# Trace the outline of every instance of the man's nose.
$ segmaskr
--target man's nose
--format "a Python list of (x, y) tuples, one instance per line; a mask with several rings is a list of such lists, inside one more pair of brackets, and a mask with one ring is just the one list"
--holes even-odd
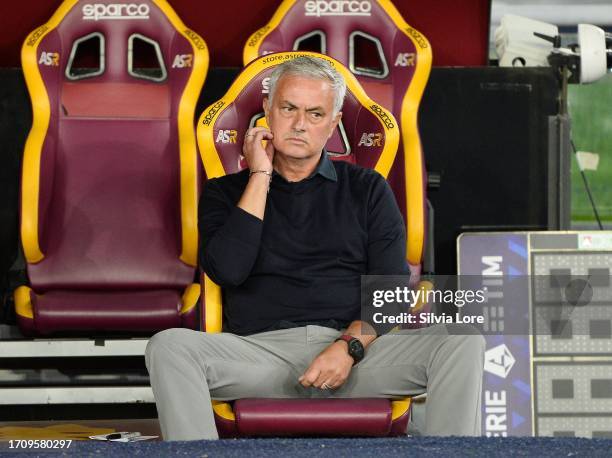
[(306, 113), (299, 110), (296, 110), (296, 112), (293, 121), (293, 128), (294, 130), (303, 131), (305, 130), (306, 120)]

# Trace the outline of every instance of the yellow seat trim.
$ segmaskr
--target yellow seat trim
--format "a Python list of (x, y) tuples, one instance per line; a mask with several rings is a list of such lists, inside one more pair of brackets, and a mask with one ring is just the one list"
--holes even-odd
[(187, 286), (182, 296), (182, 305), (181, 309), (179, 313), (180, 315), (184, 314), (188, 312), (197, 306), (201, 291), (201, 285), (194, 283)]
[(59, 7), (48, 22), (39, 27), (29, 34), (22, 45), (21, 54), (22, 67), (32, 106), (33, 122), (25, 144), (23, 158), (21, 192), (21, 222), (20, 233), (25, 257), (28, 263), (36, 263), (41, 261), (44, 257), (39, 240), (39, 193), (41, 156), (50, 120), (50, 100), (40, 72), (37, 56), (38, 46), (44, 37), (54, 30), (79, 0), (65, 0)]
[[(432, 282), (425, 280), (422, 281), (420, 281), (417, 287), (418, 300), (411, 309), (411, 313), (420, 312), (427, 303), (427, 301), (422, 300), (427, 297), (427, 292), (433, 289), (434, 286)], [(419, 292), (422, 291), (422, 293)]]
[(31, 300), (31, 289), (27, 286), (20, 286), (15, 289), (14, 293), (15, 309), (16, 314), (22, 317), (30, 319), (34, 318), (33, 310), (33, 306)]
[(205, 331), (211, 333), (218, 333), (222, 331), (222, 300), (221, 287), (215, 283), (206, 275), (204, 275), (204, 299), (205, 297), (204, 311)]
[(209, 52), (205, 42), (198, 34), (188, 28), (182, 21), (166, 0), (152, 0), (164, 14), (172, 25), (191, 45), (193, 52), (192, 68), (191, 73), (180, 100), (178, 110), (178, 131), (180, 166), (181, 200), (182, 246), (180, 258), (185, 264), (196, 267), (198, 256), (198, 162), (197, 142), (193, 126), (193, 120), (198, 99), (206, 78), (209, 64)]
[(232, 408), (231, 404), (227, 402), (222, 401), (218, 401), (212, 400), (212, 406), (215, 413), (217, 415), (225, 420), (231, 421), (235, 421), (235, 415)]
[(385, 137), (384, 147), (374, 168), (386, 178), (390, 170), (396, 155), (400, 136), (398, 124), (393, 115), (370, 98), (366, 93), (352, 73), (338, 61), (328, 56), (311, 52), (296, 51), (292, 52), (277, 53), (261, 57), (248, 65), (233, 83), (223, 98), (209, 106), (202, 114), (199, 120), (197, 132), (198, 143), (203, 164), (208, 178), (220, 177), (226, 174), (219, 156), (214, 139), (214, 125), (219, 116), (232, 104), (250, 81), (261, 72), (286, 60), (301, 56), (310, 56), (322, 58), (331, 63), (334, 68), (340, 72), (345, 79), (348, 88), (363, 106), (373, 114), (379, 122)]
[(418, 31), (406, 23), (397, 9), (389, 0), (376, 0), (395, 24), (413, 43), (417, 54), (415, 72), (402, 101), (400, 121), (401, 125), (404, 156), (406, 200), (407, 238), (406, 255), (407, 259), (413, 266), (421, 263), (424, 248), (425, 232), (424, 188), (423, 173), (424, 168), (421, 143), (418, 128), (418, 108), (428, 80), (433, 60), (431, 46), (426, 38)]
[(243, 65), (247, 65), (252, 61), (259, 57), (259, 49), (266, 36), (270, 34), (280, 23), (284, 17), (295, 3), (298, 0), (284, 0), (278, 8), (269, 22), (265, 25), (253, 33), (249, 38), (243, 49)]
[(410, 408), (412, 400), (411, 398), (403, 398), (405, 399), (391, 401), (392, 415), (392, 421), (395, 421), (403, 415), (407, 413)]

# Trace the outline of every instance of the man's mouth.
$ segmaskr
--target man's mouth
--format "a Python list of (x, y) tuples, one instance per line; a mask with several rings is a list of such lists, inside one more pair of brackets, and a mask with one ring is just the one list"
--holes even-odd
[(305, 144), (308, 143), (303, 138), (295, 137), (289, 137), (288, 140), (294, 142)]

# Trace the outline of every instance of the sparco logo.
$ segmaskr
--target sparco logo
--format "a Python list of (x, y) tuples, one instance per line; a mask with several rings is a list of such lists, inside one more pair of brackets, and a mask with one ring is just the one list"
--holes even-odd
[(96, 21), (101, 20), (114, 20), (137, 19), (149, 19), (150, 7), (146, 4), (105, 4), (98, 3), (94, 4), (87, 4), (83, 6), (82, 11), (84, 20), (92, 20)]
[(35, 45), (40, 38), (48, 29), (47, 25), (43, 25), (31, 33), (27, 40), (27, 45), (31, 47)]
[(417, 43), (420, 48), (424, 49), (428, 47), (427, 41), (426, 40), (419, 32), (414, 29), (410, 27), (406, 29), (407, 34), (411, 36)]
[(185, 34), (192, 42), (197, 49), (202, 50), (206, 48), (206, 44), (205, 44), (203, 39), (195, 32), (187, 28), (184, 32)]
[(379, 118), (382, 120), (386, 127), (390, 129), (395, 127), (395, 126), (388, 114), (376, 104), (374, 104), (369, 107), (379, 116)]
[(315, 16), (319, 17), (324, 16), (370, 16), (372, 7), (370, 1), (348, 0), (310, 0), (305, 2), (304, 6), (305, 10), (305, 16)]
[(270, 27), (271, 26), (267, 25), (258, 30), (252, 35), (247, 44), (247, 45), (251, 47), (255, 46), (270, 28)]
[(202, 122), (202, 124), (208, 126), (212, 121), (214, 117), (225, 104), (225, 102), (221, 101), (219, 101), (213, 105), (205, 116)]

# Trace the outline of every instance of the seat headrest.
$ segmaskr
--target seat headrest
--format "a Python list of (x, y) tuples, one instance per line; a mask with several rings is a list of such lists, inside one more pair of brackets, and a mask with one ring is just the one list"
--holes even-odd
[(396, 8), (389, 0), (284, 0), (268, 24), (253, 33), (245, 45), (243, 52), (243, 60), (245, 65), (256, 57), (269, 53), (293, 50), (304, 50), (320, 52), (332, 56), (344, 64), (356, 75), (370, 78), (375, 81), (402, 85), (404, 79), (411, 80), (418, 64), (427, 67), (431, 65), (431, 48), (426, 38), (419, 32), (405, 22)]
[(51, 82), (52, 76), (60, 77), (64, 75), (68, 82), (94, 78), (96, 82), (172, 81), (174, 75), (180, 75), (179, 70), (197, 65), (208, 67), (208, 51), (202, 38), (185, 26), (166, 0), (136, 0), (132, 3), (119, 3), (115, 0), (65, 0), (47, 23), (41, 26), (28, 36), (23, 46), (22, 59), (31, 59), (34, 49), (38, 50), (36, 57), (45, 81)]
[(338, 61), (322, 54), (307, 52), (286, 52), (266, 55), (257, 59), (247, 66), (237, 78), (223, 98), (209, 106), (200, 117), (197, 131), (198, 143), (206, 174), (210, 178), (236, 172), (243, 169), (246, 165), (241, 155), (245, 131), (263, 117), (263, 100), (269, 90), (269, 76), (273, 69), (282, 62), (301, 56), (314, 56), (327, 60), (342, 74), (347, 84), (347, 94), (342, 111), (342, 126), (326, 145), (332, 159), (349, 161), (379, 171), (383, 176), (387, 176), (396, 154), (399, 143), (399, 129), (396, 121), (391, 112), (370, 99), (354, 76)]

